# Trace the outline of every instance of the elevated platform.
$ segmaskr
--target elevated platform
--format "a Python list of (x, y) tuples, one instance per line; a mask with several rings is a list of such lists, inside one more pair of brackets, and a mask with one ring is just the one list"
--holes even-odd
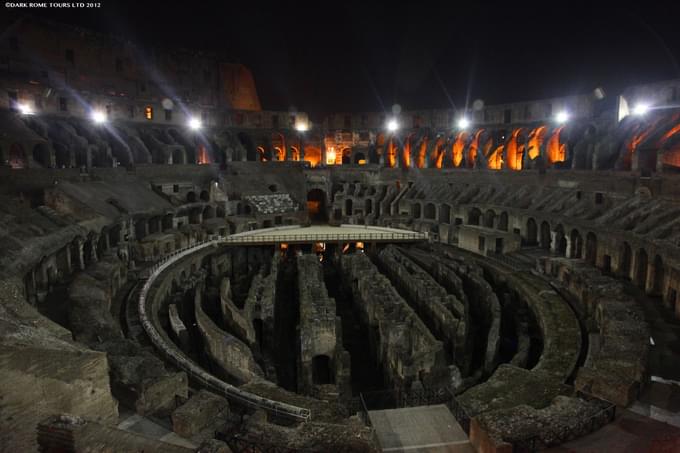
[(331, 243), (366, 242), (366, 243), (385, 242), (395, 243), (400, 242), (414, 242), (427, 240), (427, 234), (413, 231), (374, 226), (352, 225), (331, 226), (327, 225), (313, 225), (308, 227), (296, 226), (289, 226), (261, 229), (231, 235), (221, 239), (220, 244), (225, 245), (256, 245), (285, 243), (290, 244), (308, 244), (320, 242)]
[(474, 450), (467, 436), (447, 407), (444, 404), (394, 409), (369, 411), (368, 415), (371, 423), (375, 430), (377, 438), (383, 452), (416, 452), (439, 453), (474, 453)]

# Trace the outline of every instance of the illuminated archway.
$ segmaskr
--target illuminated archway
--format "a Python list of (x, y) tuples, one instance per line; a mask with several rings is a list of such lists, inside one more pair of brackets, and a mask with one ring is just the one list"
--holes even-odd
[(388, 142), (387, 146), (385, 163), (387, 167), (392, 168), (396, 167), (397, 157), (397, 153), (396, 146), (394, 143), (394, 136)]
[(430, 157), (430, 162), (432, 162), (432, 167), (437, 168), (442, 168), (444, 157), (446, 153), (445, 142), (445, 138), (441, 137), (437, 139)]
[(461, 165), (463, 158), (463, 153), (468, 136), (468, 132), (463, 131), (459, 132), (452, 146), (452, 161), (454, 167), (458, 167)]
[(310, 166), (315, 167), (321, 162), (322, 153), (320, 148), (313, 146), (305, 146), (304, 160), (310, 163)]
[(10, 146), (9, 155), (9, 164), (11, 168), (16, 169), (27, 168), (26, 157), (23, 147), (20, 145), (15, 143)]
[(466, 155), (466, 168), (473, 168), (476, 166), (476, 162), (478, 151), (479, 153), (480, 142), (482, 135), (485, 131), (484, 129), (480, 129), (475, 133), (474, 137), (469, 146)]
[(416, 168), (425, 168), (426, 164), (427, 152), (427, 148), (429, 143), (429, 139), (426, 135), (421, 141), (419, 146), (418, 151), (416, 162)]
[(506, 147), (506, 161), (507, 167), (513, 170), (521, 170), (523, 167), (523, 157), (525, 149), (525, 145), (519, 142), (520, 134), (524, 131), (521, 127), (513, 131)]
[(566, 144), (560, 142), (560, 135), (565, 126), (560, 126), (553, 131), (548, 141), (546, 152), (546, 160), (548, 164), (552, 164), (566, 161)]
[(529, 158), (533, 160), (539, 156), (541, 151), (542, 146), (546, 135), (547, 127), (545, 126), (541, 126), (532, 130), (529, 136), (527, 146), (527, 153)]

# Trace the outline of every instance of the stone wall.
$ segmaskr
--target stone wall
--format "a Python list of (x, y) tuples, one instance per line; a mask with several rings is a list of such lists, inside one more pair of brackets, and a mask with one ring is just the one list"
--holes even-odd
[(334, 385), (337, 393), (345, 397), (351, 396), (350, 381), (350, 360), (349, 353), (343, 349), (341, 323), (340, 319), (336, 314), (335, 300), (329, 297), (324, 283), (322, 267), (316, 254), (297, 256), (297, 263), (299, 302), (299, 326), (298, 391), (307, 394), (314, 394), (325, 385)]
[(354, 300), (371, 332), (368, 343), (380, 362), (391, 385), (397, 389), (408, 390), (416, 380), (422, 380), (424, 385), (439, 386), (450, 380), (442, 342), (437, 341), (413, 310), (397, 292), (386, 277), (382, 275), (366, 255), (360, 254), (342, 255), (340, 262), (344, 284), (351, 288)]
[(558, 258), (546, 258), (539, 261), (539, 269), (548, 275), (556, 278), (583, 303), (590, 323), (596, 329), (590, 336), (588, 355), (584, 366), (579, 369), (574, 386), (578, 389), (623, 406), (627, 406), (636, 400), (642, 388), (648, 381), (649, 377), (646, 370), (649, 347), (650, 332), (642, 311), (635, 299), (624, 291), (622, 283), (610, 277), (603, 276), (600, 271), (581, 261)]
[(194, 307), (197, 326), (203, 338), (207, 354), (219, 368), (222, 375), (240, 383), (244, 383), (262, 378), (264, 373), (256, 363), (249, 347), (234, 336), (218, 327), (205, 313), (202, 307), (202, 286), (198, 286), (195, 291)]

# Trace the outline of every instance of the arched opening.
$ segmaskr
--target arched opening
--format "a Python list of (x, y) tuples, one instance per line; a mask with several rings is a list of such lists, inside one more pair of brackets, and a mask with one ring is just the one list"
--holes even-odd
[(413, 203), (411, 209), (412, 218), (417, 219), (421, 217), (421, 205), (418, 203)]
[(322, 153), (320, 147), (310, 146), (304, 146), (304, 160), (310, 163), (310, 167), (315, 167), (321, 163)]
[(472, 208), (468, 213), (468, 222), (466, 222), (470, 225), (480, 225), (480, 223), (481, 211), (477, 208)]
[(188, 191), (186, 198), (188, 203), (194, 203), (197, 201), (197, 197), (195, 192), (191, 191), (189, 193)]
[(582, 238), (577, 229), (573, 229), (570, 234), (570, 258), (582, 258)]
[(585, 260), (591, 264), (596, 266), (597, 254), (597, 238), (595, 234), (591, 232), (589, 232), (586, 237), (586, 241)]
[(542, 221), (540, 228), (540, 247), (544, 249), (550, 249), (551, 241), (550, 226), (547, 221)]
[(365, 214), (367, 215), (372, 213), (372, 199), (368, 198), (365, 201)]
[(255, 146), (251, 137), (247, 133), (241, 132), (236, 136), (246, 152), (246, 161), (256, 161), (260, 160), (259, 158), (259, 154)]
[(70, 154), (68, 148), (58, 143), (54, 143), (53, 145), (55, 152), (55, 162), (57, 168), (67, 168), (71, 166)]
[(527, 226), (526, 239), (527, 245), (535, 245), (537, 242), (537, 226), (536, 222), (533, 218), (529, 218), (527, 222)]
[(436, 217), (436, 208), (434, 204), (432, 203), (427, 203), (425, 206), (424, 211), (424, 215), (425, 219), (434, 220)]
[(341, 152), (341, 159), (342, 165), (347, 165), (351, 164), (351, 155), (352, 151), (351, 148), (343, 148)]
[(654, 295), (662, 295), (663, 293), (665, 276), (665, 272), (662, 259), (659, 255), (655, 255), (653, 263), (653, 284), (652, 291)]
[(507, 212), (502, 212), (499, 218), (499, 220), (497, 228), (500, 230), (504, 231), (508, 231), (508, 216)]
[(352, 199), (346, 199), (345, 202), (345, 215), (349, 216), (352, 215), (353, 215), (353, 203)]
[(196, 224), (201, 223), (201, 216), (202, 210), (199, 208), (195, 208), (190, 210), (189, 215), (189, 222), (192, 224)]
[(523, 131), (522, 127), (513, 131), (506, 147), (506, 166), (513, 170), (521, 170), (523, 167), (523, 161), (525, 146), (520, 136)]
[(163, 218), (162, 223), (162, 227), (164, 231), (169, 230), (173, 228), (174, 218), (173, 214), (166, 214)]
[(555, 230), (555, 252), (560, 256), (566, 256), (567, 248), (567, 240), (562, 225), (558, 225)]
[(484, 226), (488, 228), (494, 228), (495, 221), (496, 215), (494, 211), (492, 210), (487, 210), (484, 215)]
[(330, 358), (325, 355), (317, 355), (312, 358), (312, 380), (314, 385), (333, 384), (333, 376), (331, 372), (330, 362)]
[(22, 146), (15, 143), (10, 146), (9, 157), (9, 166), (14, 169), (19, 169), (26, 168), (26, 157)]
[(183, 149), (179, 148), (175, 148), (172, 152), (172, 158), (171, 156), (172, 161), (169, 163), (174, 164), (185, 164), (186, 162), (186, 156)]
[(365, 165), (367, 162), (365, 154), (361, 152), (357, 152), (354, 156), (354, 163), (358, 165)]
[(463, 153), (468, 137), (467, 132), (463, 131), (458, 133), (452, 145), (452, 163), (453, 167), (459, 167), (463, 160)]
[(215, 212), (213, 207), (208, 205), (207, 207), (206, 205), (203, 211), (203, 221), (214, 218), (215, 216)]
[(203, 190), (200, 194), (200, 199), (205, 202), (211, 201), (210, 200), (209, 191)]
[(326, 197), (325, 192), (320, 189), (313, 189), (307, 193), (307, 208), (310, 221), (320, 223), (327, 223)]
[(450, 222), (450, 213), (451, 209), (449, 205), (443, 203), (440, 207), (439, 222), (445, 224), (449, 224)]
[(631, 264), (632, 252), (631, 246), (626, 242), (624, 241), (621, 254), (619, 259), (619, 263), (618, 270), (623, 278), (630, 279)]
[(635, 282), (639, 288), (644, 289), (646, 284), (647, 279), (648, 263), (648, 259), (647, 252), (643, 249), (638, 249), (636, 257), (635, 278)]
[(48, 168), (52, 166), (50, 155), (49, 147), (45, 144), (38, 144), (34, 146), (32, 156), (33, 154), (33, 161), (44, 168)]

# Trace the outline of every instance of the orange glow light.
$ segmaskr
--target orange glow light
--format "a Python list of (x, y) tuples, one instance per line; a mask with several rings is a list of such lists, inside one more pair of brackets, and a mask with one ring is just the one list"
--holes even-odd
[(468, 136), (467, 132), (463, 131), (458, 134), (453, 144), (452, 149), (452, 158), (454, 167), (459, 167), (462, 161), (463, 157), (463, 152)]

